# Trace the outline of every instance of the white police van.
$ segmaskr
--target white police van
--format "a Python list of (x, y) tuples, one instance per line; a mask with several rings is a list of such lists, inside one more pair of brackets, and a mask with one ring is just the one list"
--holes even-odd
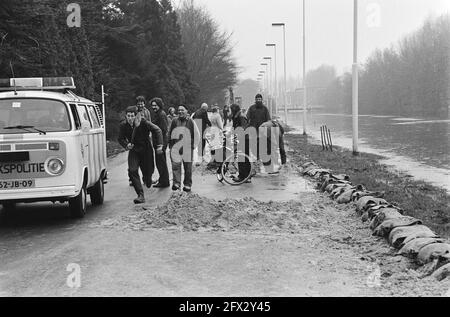
[(0, 201), (5, 212), (13, 211), (17, 203), (24, 202), (50, 201), (55, 202), (69, 202), (70, 212), (73, 217), (84, 217), (87, 206), (87, 195), (89, 194), (93, 205), (102, 204), (104, 199), (104, 186), (107, 176), (107, 160), (104, 115), (104, 106), (74, 94), (71, 90), (76, 88), (72, 77), (56, 77), (54, 78), (28, 78), (0, 79)]

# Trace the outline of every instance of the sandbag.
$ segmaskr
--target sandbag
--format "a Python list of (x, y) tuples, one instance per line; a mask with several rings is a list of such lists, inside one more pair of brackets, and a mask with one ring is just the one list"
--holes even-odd
[[(392, 209), (403, 215), (403, 210), (395, 206), (390, 204), (391, 205), (382, 205), (372, 206), (367, 209), (368, 213), (369, 219), (372, 219), (380, 214), (380, 212), (384, 211), (384, 209)], [(376, 228), (376, 227), (377, 226), (373, 227)]]
[[(372, 219), (372, 221), (369, 227), (373, 232), (381, 223), (382, 223), (387, 220), (394, 219), (402, 217), (402, 215), (397, 209), (388, 207), (386, 208), (380, 208), (377, 213)], [(370, 208), (368, 212), (370, 218), (370, 210), (372, 210), (378, 206), (373, 206), (375, 207)], [(380, 206), (384, 206), (382, 205), (378, 205)]]
[(443, 240), (438, 238), (415, 238), (404, 244), (404, 245), (397, 253), (397, 255), (401, 255), (409, 257), (414, 258), (418, 255), (419, 251), (424, 247), (430, 244), (437, 243), (443, 243)]
[(410, 240), (416, 238), (439, 238), (432, 230), (427, 227), (423, 225), (413, 225), (415, 226), (399, 227), (392, 230), (389, 236), (389, 242), (394, 248), (399, 249), (403, 247), (407, 238)]
[(413, 217), (406, 216), (402, 216), (400, 217), (386, 220), (381, 223), (374, 231), (373, 235), (375, 236), (384, 237), (388, 236), (391, 231), (395, 228), (400, 227), (410, 226), (422, 224), (423, 223), (419, 220)]
[(376, 205), (386, 205), (388, 204), (387, 201), (381, 198), (376, 198), (372, 196), (365, 196), (358, 200), (357, 205), (357, 211), (360, 212), (364, 212), (368, 207)]
[(385, 193), (383, 192), (373, 191), (369, 191), (365, 190), (363, 191), (357, 191), (352, 195), (352, 199), (353, 201), (357, 201), (363, 197), (367, 196), (371, 196), (377, 198), (383, 198)]
[(352, 188), (350, 188), (343, 192), (337, 199), (337, 203), (342, 204), (346, 203), (350, 203), (352, 195), (356, 189)]
[(450, 276), (450, 263), (449, 263), (445, 265), (436, 270), (432, 275), (436, 280), (441, 281)]
[(434, 243), (426, 246), (421, 249), (418, 254), (417, 259), (420, 264), (425, 264), (437, 259), (440, 261), (446, 261), (444, 262), (450, 261), (450, 244), (442, 243)]
[(333, 179), (334, 178), (338, 180), (350, 181), (350, 177), (348, 175), (344, 174), (339, 174), (337, 175), (333, 175)]
[(338, 187), (334, 190), (332, 191), (330, 196), (332, 199), (336, 199), (338, 197), (344, 192), (348, 190), (352, 189), (352, 186), (347, 184), (348, 185)]

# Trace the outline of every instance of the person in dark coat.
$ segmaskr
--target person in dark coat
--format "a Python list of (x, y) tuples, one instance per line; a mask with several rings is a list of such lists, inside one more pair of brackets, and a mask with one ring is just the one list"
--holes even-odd
[(197, 125), (198, 126), (200, 122), (201, 128), (198, 130), (201, 134), (202, 144), (201, 153), (199, 153), (199, 156), (203, 157), (206, 144), (206, 139), (204, 138), (204, 134), (207, 128), (212, 126), (212, 125), (208, 117), (208, 105), (205, 103), (203, 103), (200, 109), (195, 112), (192, 118), (194, 119)]
[[(240, 106), (238, 104), (234, 104), (230, 106), (233, 126), (233, 131), (239, 128), (246, 129), (249, 127), (248, 121), (246, 117), (242, 114)], [(251, 166), (250, 162), (247, 158), (244, 162), (238, 162), (239, 173), (238, 178), (234, 181), (240, 182), (248, 176), (251, 172)], [(244, 139), (245, 144), (244, 153), (249, 156), (250, 154), (250, 144), (249, 135), (245, 133), (245, 141)], [(246, 181), (250, 183), (250, 179)]]
[(151, 131), (156, 137), (156, 150), (159, 155), (162, 151), (163, 145), (163, 138), (161, 129), (159, 127), (142, 117), (136, 106), (127, 107), (126, 114), (126, 121), (120, 124), (119, 136), (118, 140), (121, 145), (129, 152), (128, 157), (128, 173), (138, 197), (134, 201), (135, 204), (141, 204), (145, 202), (144, 191), (139, 175), (139, 167), (143, 174), (143, 178), (146, 185), (149, 189), (151, 186), (151, 172), (149, 168), (149, 164), (153, 159), (153, 146), (149, 135)]
[(255, 97), (255, 104), (251, 106), (248, 110), (246, 115), (247, 117), (249, 126), (256, 129), (257, 141), (256, 139), (257, 145), (257, 153), (256, 155), (259, 161), (260, 158), (259, 139), (259, 128), (263, 123), (271, 120), (270, 113), (268, 109), (263, 103), (263, 98), (261, 94), (257, 94)]
[[(167, 164), (166, 150), (168, 145), (168, 121), (167, 116), (163, 109), (164, 104), (162, 98), (154, 98), (150, 101), (150, 105), (153, 110), (152, 123), (156, 124), (161, 130), (163, 134), (163, 146), (162, 153), (155, 155), (156, 166), (159, 174), (159, 178), (158, 182), (153, 186), (156, 188), (166, 188), (170, 186), (169, 175)], [(153, 141), (155, 145), (155, 135), (153, 135)]]
[[(171, 152), (173, 179), (173, 183), (172, 190), (176, 191), (180, 189), (181, 184), (182, 166), (184, 169), (184, 183), (183, 191), (190, 192), (192, 188), (192, 173), (193, 153), (195, 146), (195, 141), (200, 137), (198, 129), (193, 120), (189, 117), (186, 105), (180, 105), (178, 108), (178, 116), (173, 119), (169, 132), (170, 137), (169, 140), (169, 145)], [(180, 141), (181, 148), (177, 146)], [(187, 140), (184, 138), (190, 138)]]

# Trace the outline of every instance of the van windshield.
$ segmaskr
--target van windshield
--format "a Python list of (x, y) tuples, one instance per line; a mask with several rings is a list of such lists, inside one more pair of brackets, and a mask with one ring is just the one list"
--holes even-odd
[(24, 129), (20, 127), (32, 127), (47, 132), (53, 132), (70, 131), (70, 123), (68, 113), (65, 104), (60, 101), (45, 99), (29, 99), (0, 99), (0, 134), (35, 133), (37, 132), (32, 129)]

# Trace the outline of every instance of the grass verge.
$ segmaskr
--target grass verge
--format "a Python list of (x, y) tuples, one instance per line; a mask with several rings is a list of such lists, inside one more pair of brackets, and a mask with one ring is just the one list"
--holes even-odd
[(394, 170), (386, 165), (379, 162), (383, 157), (372, 154), (365, 153), (355, 156), (349, 150), (333, 146), (333, 152), (323, 151), (321, 145), (314, 144), (311, 139), (302, 135), (292, 135), (286, 134), (285, 139), (288, 146), (292, 151), (291, 156), (292, 163), (301, 164), (312, 160), (322, 167), (329, 169), (338, 174), (347, 174), (354, 185), (363, 184), (370, 191), (384, 191), (386, 200), (399, 206), (405, 210), (405, 214), (421, 219), (424, 223), (444, 238), (450, 238), (450, 195), (443, 189), (419, 180), (413, 180), (411, 176)]

